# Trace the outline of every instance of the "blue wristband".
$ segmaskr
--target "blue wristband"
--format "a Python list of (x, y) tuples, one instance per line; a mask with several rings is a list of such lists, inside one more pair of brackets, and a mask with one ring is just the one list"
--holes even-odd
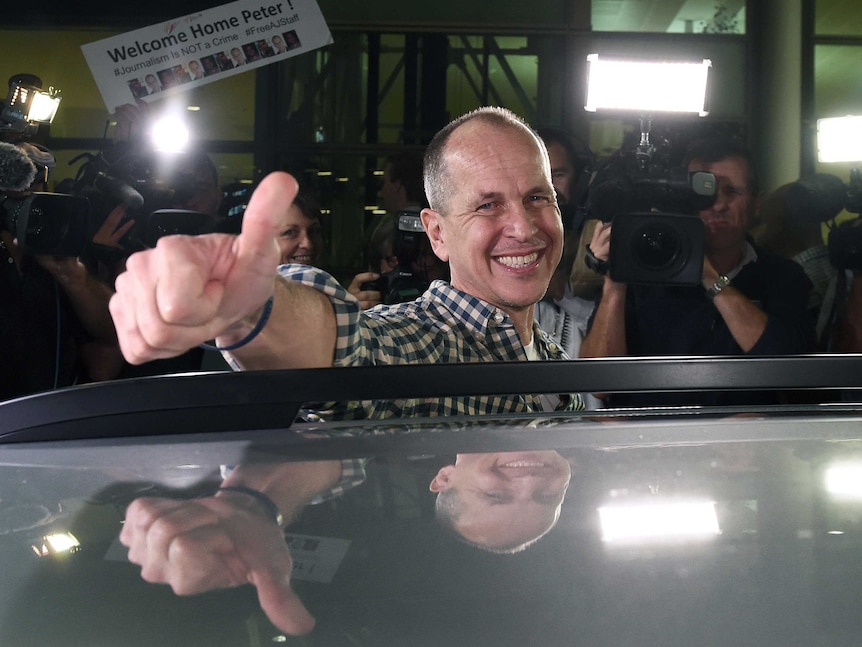
[(214, 344), (204, 343), (200, 344), (200, 347), (219, 351), (232, 351), (244, 346), (253, 340), (262, 330), (268, 321), (271, 314), (274, 302), (274, 298), (271, 296), (264, 305), (261, 316), (255, 326), (244, 338), (233, 344), (227, 346), (221, 347)]

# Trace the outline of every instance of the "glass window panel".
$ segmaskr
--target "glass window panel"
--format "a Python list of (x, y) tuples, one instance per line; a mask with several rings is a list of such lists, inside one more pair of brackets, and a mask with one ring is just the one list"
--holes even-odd
[(528, 39), (523, 37), (509, 37), (451, 36), (450, 41), (450, 63), (447, 72), (447, 111), (455, 117), (481, 105), (489, 104), (505, 106), (532, 121), (536, 113), (538, 57), (527, 48)]
[(377, 0), (373, 2), (346, 2), (342, 0), (319, 0), (319, 6), (330, 27), (336, 28), (342, 25), (366, 26), (370, 29), (382, 29), (388, 27), (401, 30), (405, 24), (420, 25), (450, 25), (455, 21), (460, 25), (496, 27), (501, 24), (501, 14), (505, 15), (505, 23), (525, 27), (558, 27), (565, 22), (571, 0), (540, 0), (532, 2), (511, 2), (493, 6), (486, 2), (464, 2), (460, 0), (436, 0), (432, 2), (404, 2), (400, 0)]
[(706, 2), (695, 0), (654, 0), (648, 3), (641, 0), (591, 0), (593, 31), (680, 33), (745, 34), (746, 12), (745, 0), (721, 0), (717, 2)]
[(862, 36), (862, 8), (857, 0), (816, 0), (815, 7), (815, 34), (820, 35), (831, 35)]
[[(859, 83), (859, 62), (862, 58), (862, 46), (842, 46), (820, 45), (815, 47), (815, 110), (816, 118), (835, 117), (850, 115), (862, 115), (862, 88)], [(817, 161), (816, 168), (818, 172), (830, 173), (840, 176), (846, 183), (851, 168), (860, 166), (860, 162), (824, 163)], [(862, 150), (859, 157), (862, 159)]]

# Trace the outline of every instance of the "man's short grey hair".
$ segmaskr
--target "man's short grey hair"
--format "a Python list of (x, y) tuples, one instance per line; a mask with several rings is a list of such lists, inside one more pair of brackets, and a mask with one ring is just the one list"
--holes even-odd
[(492, 125), (524, 132), (532, 136), (547, 155), (542, 139), (521, 117), (506, 108), (491, 106), (486, 106), (471, 111), (452, 121), (437, 133), (427, 147), (425, 153), (423, 178), (425, 192), (430, 208), (444, 214), (451, 196), (453, 179), (449, 177), (446, 161), (446, 150), (449, 139), (455, 130), (469, 121), (478, 120)]

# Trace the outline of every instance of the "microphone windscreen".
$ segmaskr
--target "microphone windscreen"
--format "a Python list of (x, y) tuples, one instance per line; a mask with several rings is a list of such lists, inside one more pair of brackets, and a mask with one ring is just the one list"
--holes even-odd
[(31, 186), (36, 176), (36, 167), (25, 152), (15, 145), (0, 141), (0, 191), (10, 191), (14, 192), (23, 191)]

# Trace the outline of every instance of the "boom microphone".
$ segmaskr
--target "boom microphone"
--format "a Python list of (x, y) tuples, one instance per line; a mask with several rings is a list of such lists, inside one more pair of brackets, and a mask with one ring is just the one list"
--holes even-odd
[(32, 184), (36, 175), (36, 167), (25, 152), (15, 145), (0, 141), (0, 191), (9, 192), (19, 192), (28, 189)]

